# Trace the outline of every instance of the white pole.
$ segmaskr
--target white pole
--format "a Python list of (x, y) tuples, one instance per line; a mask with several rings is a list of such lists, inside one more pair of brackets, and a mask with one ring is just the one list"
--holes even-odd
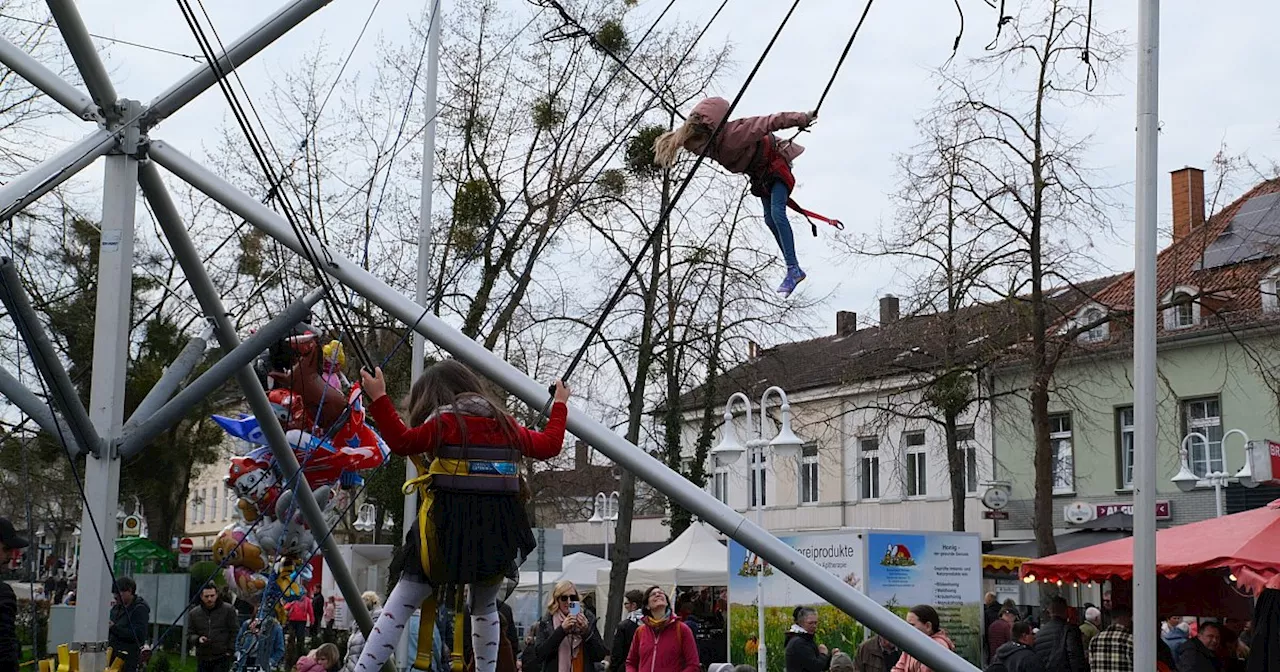
[[(764, 529), (763, 516), (763, 497), (766, 477), (763, 462), (764, 441), (763, 436), (764, 411), (762, 407), (760, 420), (759, 439), (748, 444), (748, 454), (750, 473), (754, 483), (754, 506), (757, 526)], [(763, 580), (764, 576), (765, 560), (757, 554), (759, 562), (756, 573), (757, 621), (757, 672), (766, 672), (767, 655), (765, 639), (765, 605)], [(755, 481), (757, 472), (749, 461), (755, 457), (754, 450), (760, 450), (759, 457), (760, 461), (759, 480)]]
[(1134, 352), (1135, 432), (1133, 612), (1134, 620), (1134, 670), (1150, 670), (1156, 667), (1156, 576), (1155, 512), (1157, 469), (1156, 386), (1156, 304), (1157, 212), (1159, 0), (1139, 0), (1137, 91), (1136, 184), (1135, 222), (1136, 232), (1134, 306)]
[[(442, 0), (436, 0), (429, 18), (427, 68), (424, 96), (424, 113), (428, 123), (424, 132), (420, 202), (420, 224), (418, 240), (416, 286), (416, 297), (419, 304), (429, 308), (430, 279), (429, 274), (431, 258), (435, 137), (437, 126), (436, 122), (440, 29), (440, 12)], [(411, 379), (415, 381), (424, 373), (425, 337), (415, 331), (412, 341)], [(402, 531), (407, 533), (417, 514), (418, 503), (416, 492), (405, 494)], [(414, 662), (407, 660), (408, 642), (408, 629), (402, 633), (397, 649), (397, 659), (403, 661), (400, 668), (408, 669)], [(406, 461), (405, 472), (407, 480), (417, 475), (412, 463)], [(422, 623), (434, 622), (435, 615), (422, 614)]]

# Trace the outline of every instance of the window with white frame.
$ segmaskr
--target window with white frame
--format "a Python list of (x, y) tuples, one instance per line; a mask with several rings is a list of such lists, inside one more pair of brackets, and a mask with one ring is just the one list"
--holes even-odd
[(729, 501), (729, 476), (730, 474), (728, 466), (717, 466), (714, 471), (712, 480), (713, 486), (713, 494), (717, 500), (727, 504)]
[(1118, 463), (1117, 481), (1121, 489), (1131, 489), (1133, 485), (1134, 457), (1134, 443), (1135, 439), (1134, 428), (1134, 407), (1117, 408), (1116, 415), (1118, 442)]
[(1261, 304), (1264, 312), (1275, 312), (1280, 311), (1280, 279), (1280, 266), (1272, 269), (1261, 279), (1259, 288), (1261, 296)]
[(750, 448), (749, 506), (767, 506), (767, 492), (766, 488), (767, 466), (767, 459), (764, 446)]
[(197, 499), (197, 511), (196, 522), (201, 523), (205, 522), (206, 503), (205, 498), (205, 489), (201, 488), (198, 492)]
[(189, 510), (188, 519), (189, 523), (193, 524), (197, 521), (198, 499), (194, 492), (189, 495)]
[(956, 449), (961, 452), (964, 488), (966, 494), (976, 494), (979, 488), (977, 446), (973, 424), (956, 427)]
[(903, 442), (905, 447), (906, 469), (906, 493), (908, 497), (923, 497), (928, 495), (927, 478), (927, 454), (925, 450), (925, 433), (922, 431), (906, 432), (903, 437)]
[(880, 498), (880, 472), (879, 441), (878, 437), (862, 437), (858, 439), (859, 451), (859, 493), (861, 500), (872, 500)]
[(1207, 442), (1195, 436), (1186, 441), (1191, 470), (1198, 476), (1203, 477), (1208, 473), (1225, 471), (1225, 463), (1222, 440), (1224, 434), (1218, 397), (1183, 400), (1183, 413), (1184, 437), (1194, 433), (1204, 436)]
[(1078, 335), (1078, 341), (1086, 343), (1097, 343), (1107, 340), (1109, 333), (1109, 324), (1104, 320), (1105, 314), (1101, 308), (1094, 306), (1084, 309), (1078, 319), (1078, 324), (1082, 327), (1093, 325)]
[(1186, 328), (1197, 325), (1200, 321), (1201, 315), (1201, 305), (1199, 300), (1195, 298), (1198, 293), (1196, 289), (1188, 287), (1179, 287), (1165, 295), (1163, 302), (1167, 305), (1163, 312), (1164, 329), (1171, 330)]
[(817, 443), (803, 445), (799, 462), (799, 475), (798, 482), (800, 487), (799, 500), (801, 504), (814, 504), (819, 501), (818, 496), (819, 454)]
[(1053, 490), (1055, 494), (1074, 493), (1074, 461), (1071, 417), (1069, 413), (1050, 415), (1049, 419), (1050, 445), (1053, 450), (1054, 462), (1053, 481)]

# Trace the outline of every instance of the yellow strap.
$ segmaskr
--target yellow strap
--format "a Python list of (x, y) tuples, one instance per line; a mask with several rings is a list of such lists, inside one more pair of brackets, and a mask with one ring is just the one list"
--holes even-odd
[(431, 670), (434, 642), (434, 628), (438, 602), (434, 592), (421, 603), (421, 614), (419, 628), (417, 653), (411, 667), (420, 670)]

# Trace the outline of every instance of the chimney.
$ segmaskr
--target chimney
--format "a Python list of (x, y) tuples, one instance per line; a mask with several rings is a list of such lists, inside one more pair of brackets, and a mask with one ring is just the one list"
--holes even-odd
[(880, 320), (881, 326), (897, 321), (899, 318), (900, 303), (898, 298), (892, 295), (887, 295), (879, 299)]
[(1171, 173), (1173, 218), (1173, 242), (1177, 243), (1205, 223), (1204, 170), (1188, 166)]
[(836, 336), (849, 336), (856, 332), (857, 326), (857, 316), (855, 312), (849, 311), (838, 311), (836, 314)]
[(748, 359), (754, 359), (759, 356), (760, 352), (760, 346), (756, 341), (752, 340), (748, 340)]
[(578, 439), (574, 443), (575, 457), (574, 468), (579, 470), (584, 468), (589, 465), (589, 446), (585, 441)]

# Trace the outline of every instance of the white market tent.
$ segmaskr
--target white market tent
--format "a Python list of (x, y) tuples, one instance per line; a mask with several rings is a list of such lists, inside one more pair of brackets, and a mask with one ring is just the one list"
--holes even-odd
[[(717, 538), (714, 529), (704, 523), (694, 522), (679, 537), (666, 546), (645, 557), (630, 563), (625, 587), (640, 589), (658, 585), (669, 591), (678, 586), (725, 586), (728, 582), (728, 549)], [(610, 567), (599, 569), (596, 580), (602, 592), (608, 585)]]
[[(578, 552), (563, 557), (562, 572), (543, 572), (542, 578), (544, 590), (548, 592), (557, 581), (566, 580), (573, 582), (580, 592), (590, 592), (595, 589), (599, 569), (605, 570), (606, 583), (610, 565), (608, 561), (588, 553)], [(520, 580), (515, 592), (538, 593), (538, 572), (521, 571)]]

